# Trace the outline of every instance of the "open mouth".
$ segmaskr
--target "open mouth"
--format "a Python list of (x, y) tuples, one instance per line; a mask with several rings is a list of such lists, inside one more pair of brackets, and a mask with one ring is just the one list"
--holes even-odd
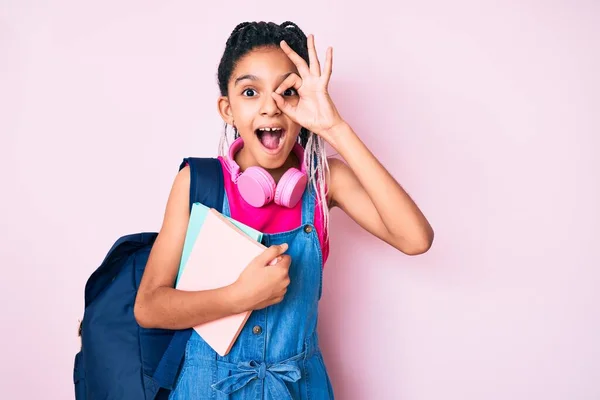
[(283, 142), (286, 132), (283, 128), (279, 127), (264, 127), (256, 130), (255, 133), (264, 147), (269, 150), (277, 150)]

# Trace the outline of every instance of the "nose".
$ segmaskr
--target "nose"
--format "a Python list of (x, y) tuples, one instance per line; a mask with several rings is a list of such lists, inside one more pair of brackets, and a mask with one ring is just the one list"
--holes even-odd
[(281, 110), (278, 108), (277, 104), (274, 99), (270, 94), (265, 95), (260, 110), (260, 114), (264, 116), (276, 116), (280, 114), (281, 114)]

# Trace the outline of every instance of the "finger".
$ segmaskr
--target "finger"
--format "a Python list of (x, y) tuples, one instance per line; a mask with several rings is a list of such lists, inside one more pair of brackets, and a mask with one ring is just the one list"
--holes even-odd
[(302, 86), (303, 81), (301, 77), (294, 73), (292, 73), (281, 83), (275, 91), (277, 94), (281, 95), (285, 92), (284, 91), (290, 88), (295, 88), (298, 92)]
[(267, 265), (272, 266), (273, 266), (280, 262), (281, 261), (281, 257), (277, 257), (275, 258)]
[(308, 76), (310, 73), (308, 66), (303, 58), (298, 55), (283, 39), (280, 43), (281, 48), (284, 52), (296, 66), (301, 77)]
[(314, 35), (310, 34), (307, 43), (308, 47), (309, 59), (310, 66), (309, 66), (311, 74), (318, 76), (321, 76), (321, 69), (316, 50), (314, 39)]
[(268, 248), (261, 254), (258, 256), (258, 260), (265, 265), (271, 262), (286, 251), (289, 246), (285, 243), (281, 245), (275, 245)]
[(287, 89), (294, 88), (299, 94), (303, 83), (303, 81), (301, 77), (294, 73), (292, 73), (281, 83), (272, 95), (277, 104), (278, 108), (295, 121), (296, 106), (291, 105), (282, 95)]
[(331, 77), (332, 71), (333, 48), (329, 47), (327, 50), (326, 56), (325, 69), (322, 78), (326, 86), (329, 82)]
[(290, 264), (288, 260), (292, 260), (291, 259), (288, 255), (284, 254), (278, 256), (269, 263), (270, 266), (278, 265), (276, 266), (281, 267), (285, 268)]
[(285, 98), (277, 93), (272, 93), (272, 97), (273, 97), (278, 107), (283, 113), (287, 115), (294, 120), (295, 120), (295, 107), (285, 100)]
[[(285, 254), (280, 256), (280, 260), (278, 264), (280, 264), (278, 266), (285, 270), (289, 268), (291, 264), (291, 257), (288, 255)], [(285, 272), (284, 275), (287, 275), (287, 272)]]

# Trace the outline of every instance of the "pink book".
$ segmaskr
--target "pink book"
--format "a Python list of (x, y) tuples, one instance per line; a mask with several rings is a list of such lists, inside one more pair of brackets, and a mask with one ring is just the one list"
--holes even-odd
[[(195, 241), (184, 269), (176, 285), (178, 290), (194, 291), (214, 289), (226, 286), (235, 282), (241, 273), (250, 262), (264, 251), (266, 247), (248, 236), (213, 208), (207, 214), (200, 231)], [(234, 315), (199, 325), (194, 327), (195, 331), (221, 356), (228, 354), (247, 320), (250, 315), (251, 311), (247, 311), (240, 314)]]

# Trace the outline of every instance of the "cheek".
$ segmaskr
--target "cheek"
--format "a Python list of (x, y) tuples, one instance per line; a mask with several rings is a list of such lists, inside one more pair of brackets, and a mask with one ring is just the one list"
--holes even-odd
[(255, 105), (250, 103), (248, 104), (241, 104), (234, 109), (234, 115), (237, 121), (239, 121), (240, 125), (251, 126), (255, 117), (257, 112)]
[(294, 126), (293, 135), (292, 135), (294, 140), (297, 140), (301, 132), (302, 127), (300, 125), (294, 124)]
[(290, 139), (292, 139), (290, 142), (290, 152), (293, 148), (293, 147), (298, 140), (299, 138), (300, 129), (299, 127), (297, 133), (291, 136)]

